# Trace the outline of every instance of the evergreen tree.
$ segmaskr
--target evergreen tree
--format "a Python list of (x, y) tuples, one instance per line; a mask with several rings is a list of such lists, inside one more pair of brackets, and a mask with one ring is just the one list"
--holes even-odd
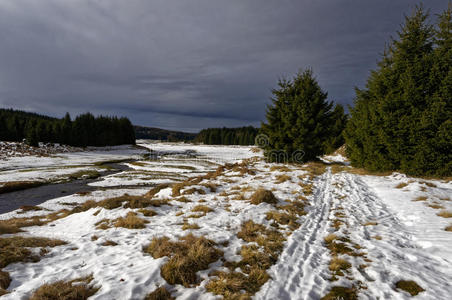
[(427, 24), (428, 15), (422, 7), (417, 7), (412, 15), (405, 18), (405, 22), (398, 34), (398, 39), (393, 41), (386, 50), (376, 70), (371, 73), (364, 90), (357, 90), (355, 105), (351, 110), (351, 116), (345, 133), (348, 155), (353, 165), (373, 170), (401, 170), (412, 175), (429, 174), (451, 174), (450, 157), (451, 147), (450, 136), (451, 98), (447, 91), (451, 86), (447, 79), (452, 59), (443, 60), (450, 51), (450, 7), (440, 18), (444, 24), (439, 26), (439, 33), (435, 31), (433, 26)]
[(346, 125), (347, 119), (347, 115), (345, 114), (343, 106), (337, 103), (332, 113), (332, 122), (329, 127), (328, 132), (329, 136), (324, 145), (325, 149), (325, 153), (332, 153), (340, 147), (345, 143), (343, 132)]
[(327, 93), (323, 92), (313, 75), (312, 70), (309, 69), (299, 73), (290, 81), (284, 79), (279, 81), (278, 88), (272, 91), (273, 95), (272, 103), (267, 110), (267, 123), (262, 123), (262, 131), (268, 138), (268, 144), (264, 148), (265, 154), (268, 160), (273, 161), (295, 161), (300, 162), (301, 157), (297, 155), (302, 151), (304, 152), (303, 161), (315, 160), (320, 155), (325, 153), (325, 144), (327, 140), (331, 138), (330, 125), (335, 122), (334, 115), (331, 111), (333, 104), (326, 101), (327, 97)]

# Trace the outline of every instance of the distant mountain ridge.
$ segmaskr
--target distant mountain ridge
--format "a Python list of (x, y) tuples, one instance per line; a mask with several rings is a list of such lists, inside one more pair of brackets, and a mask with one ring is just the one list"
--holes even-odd
[(173, 141), (190, 141), (194, 140), (197, 135), (196, 133), (189, 133), (178, 131), (174, 131), (157, 128), (151, 127), (140, 126), (134, 125), (135, 135), (137, 139), (150, 139), (154, 140)]

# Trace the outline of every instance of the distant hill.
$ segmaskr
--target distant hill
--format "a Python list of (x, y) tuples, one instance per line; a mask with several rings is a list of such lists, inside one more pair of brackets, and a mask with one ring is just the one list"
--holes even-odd
[(198, 135), (195, 133), (189, 133), (177, 131), (172, 131), (158, 128), (139, 126), (134, 125), (136, 139), (148, 139), (168, 141), (192, 141)]

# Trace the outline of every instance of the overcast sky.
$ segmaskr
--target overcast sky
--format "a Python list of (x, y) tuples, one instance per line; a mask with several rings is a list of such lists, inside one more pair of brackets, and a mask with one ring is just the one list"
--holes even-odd
[[(301, 68), (312, 67), (321, 87), (329, 93), (329, 100), (344, 104), (352, 104), (355, 86), (362, 87), (390, 36), (395, 34), (405, 14), (409, 14), (417, 2), (406, 0), (323, 0), (144, 0), (0, 0), (0, 107), (19, 109), (62, 117), (67, 110), (73, 115), (89, 111), (95, 114), (128, 116), (134, 124), (195, 132), (204, 127), (258, 125), (265, 117), (265, 109), (271, 95), (271, 91), (281, 76), (292, 76)], [(447, 7), (447, 0), (429, 1), (425, 3), (434, 15)]]

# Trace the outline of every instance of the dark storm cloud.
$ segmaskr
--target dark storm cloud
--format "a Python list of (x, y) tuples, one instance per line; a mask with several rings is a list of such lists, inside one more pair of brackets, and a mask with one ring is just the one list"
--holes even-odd
[[(373, 67), (390, 36), (394, 35), (405, 14), (409, 13), (416, 2), (407, 0), (351, 1), (278, 0), (218, 1), (211, 0), (181, 1), (112, 0), (108, 1), (80, 0), (63, 1), (59, 0), (1, 0), (0, 8), (0, 105), (61, 116), (67, 111), (73, 114), (89, 111), (95, 113), (125, 115), (137, 124), (194, 131), (202, 127), (256, 125), (264, 118), (266, 105), (279, 76), (291, 76), (302, 67), (312, 67), (322, 87), (329, 92), (330, 99), (345, 104), (352, 102), (354, 86), (362, 86), (369, 71)], [(425, 2), (435, 14), (446, 7), (446, 0)]]

